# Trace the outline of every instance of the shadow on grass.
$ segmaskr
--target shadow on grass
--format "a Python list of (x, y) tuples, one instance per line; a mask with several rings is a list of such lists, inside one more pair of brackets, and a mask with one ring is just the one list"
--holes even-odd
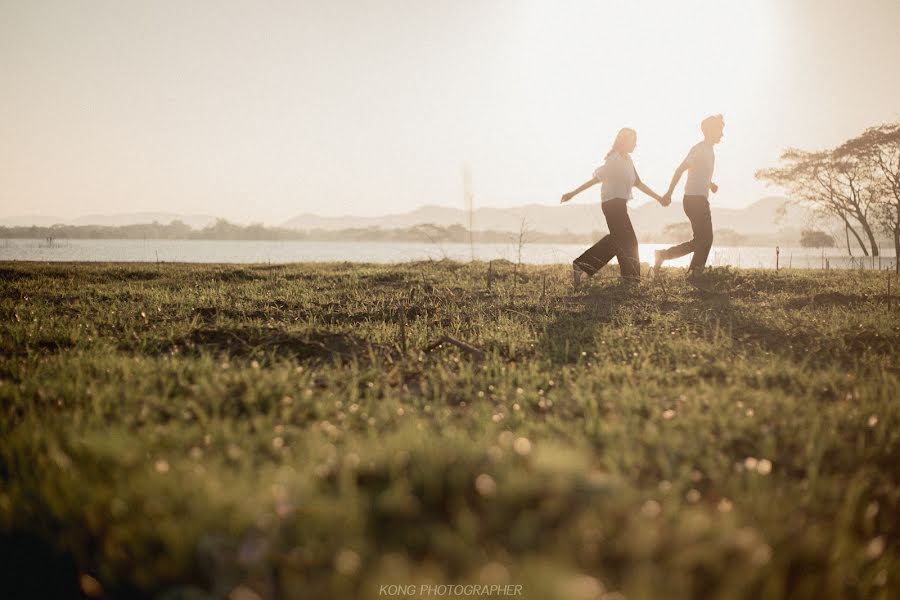
[[(775, 283), (787, 285), (798, 296), (787, 301), (781, 307), (767, 304), (773, 292), (784, 290), (765, 285), (750, 290), (746, 282), (746, 276), (728, 271), (722, 273), (712, 272), (692, 288), (689, 301), (679, 306), (679, 312), (685, 322), (692, 324), (697, 335), (711, 339), (728, 339), (733, 350), (755, 349), (797, 361), (814, 363), (824, 366), (837, 364), (845, 368), (854, 367), (860, 356), (867, 352), (888, 354), (900, 345), (900, 334), (879, 332), (870, 327), (860, 327), (833, 335), (823, 335), (821, 328), (803, 318), (779, 322), (780, 315), (807, 307), (816, 308), (838, 307), (859, 310), (864, 303), (877, 302), (881, 299), (875, 295), (848, 294), (836, 292), (809, 295), (809, 282), (793, 282), (789, 278)], [(738, 298), (742, 299), (746, 305), (733, 305), (732, 300)], [(747, 307), (746, 302), (759, 304), (759, 308)]]
[(621, 308), (630, 305), (640, 293), (639, 287), (633, 283), (620, 281), (607, 285), (600, 284), (586, 289), (586, 293), (563, 297), (561, 301), (555, 317), (544, 329), (542, 345), (546, 350), (547, 355), (554, 363), (569, 363), (577, 361), (581, 352), (595, 346), (596, 325), (601, 324), (611, 324), (616, 322)]
[[(622, 283), (601, 284), (588, 288), (586, 292), (562, 298), (554, 319), (544, 329), (543, 343), (553, 363), (575, 363), (583, 351), (596, 351), (598, 327), (651, 326), (662, 314), (674, 314), (694, 338), (713, 344), (724, 355), (741, 351), (762, 352), (807, 364), (814, 363), (822, 367), (838, 365), (846, 368), (855, 367), (863, 354), (889, 354), (900, 345), (900, 333), (880, 331), (873, 326), (860, 326), (847, 331), (835, 330), (823, 332), (814, 319), (804, 318), (790, 319), (791, 312), (805, 308), (843, 308), (857, 310), (882, 300), (876, 295), (839, 292), (811, 294), (809, 282), (766, 278), (753, 277), (728, 269), (716, 269), (686, 286), (671, 287), (662, 294), (658, 290)], [(784, 291), (782, 284), (794, 295), (780, 304), (773, 300), (773, 294)]]
[(176, 341), (175, 346), (188, 354), (206, 352), (240, 358), (264, 358), (270, 356), (289, 357), (299, 361), (339, 359), (343, 361), (366, 356), (371, 345), (363, 340), (348, 334), (317, 331), (309, 332), (303, 335), (289, 333), (280, 328), (239, 326), (237, 327), (202, 327), (194, 330), (188, 335)]

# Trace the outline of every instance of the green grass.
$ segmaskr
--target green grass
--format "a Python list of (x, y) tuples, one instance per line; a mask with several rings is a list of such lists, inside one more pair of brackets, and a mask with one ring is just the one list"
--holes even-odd
[[(262, 266), (3, 264), (0, 274), (0, 544), (25, 567), (18, 574), (83, 588), (99, 597), (198, 598), (379, 598), (379, 584), (506, 583), (522, 586), (522, 598), (730, 598), (889, 599), (900, 591), (900, 293), (888, 297), (885, 273), (714, 270), (700, 289), (672, 269), (659, 281), (624, 287), (610, 273), (573, 292), (568, 268), (495, 265), (492, 290), (486, 289), (486, 265), (428, 262), (387, 267), (343, 264)], [(445, 334), (475, 345), (483, 356), (448, 345), (424, 351)]]

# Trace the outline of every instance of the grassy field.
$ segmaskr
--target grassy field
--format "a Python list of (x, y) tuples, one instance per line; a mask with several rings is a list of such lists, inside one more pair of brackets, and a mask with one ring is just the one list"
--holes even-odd
[[(0, 570), (3, 598), (31, 592), (47, 599), (80, 592), (95, 598), (422, 598), (420, 585), (444, 583), (521, 586), (518, 598), (636, 600), (692, 598), (895, 599), (900, 591), (900, 287), (884, 273), (714, 270), (700, 288), (688, 284), (679, 270), (664, 271), (663, 279), (625, 287), (610, 272), (573, 292), (567, 267), (520, 267), (495, 263), (490, 290), (484, 264), (429, 262), (387, 267), (343, 264), (264, 266), (1, 264), (0, 269)], [(504, 597), (471, 587), (442, 598)], [(381, 585), (417, 586), (415, 595), (391, 594)], [(435, 344), (446, 335), (471, 345)]]

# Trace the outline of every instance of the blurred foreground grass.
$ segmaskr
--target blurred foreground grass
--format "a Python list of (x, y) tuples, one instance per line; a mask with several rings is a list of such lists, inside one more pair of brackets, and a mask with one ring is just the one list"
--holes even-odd
[[(888, 297), (885, 273), (714, 270), (701, 288), (686, 284), (680, 271), (666, 271), (663, 279), (625, 287), (608, 274), (573, 292), (567, 267), (520, 267), (495, 263), (491, 290), (486, 287), (486, 265), (431, 262), (395, 266), (327, 265), (252, 266), (3, 264), (0, 270), (0, 562), (8, 572), (1, 585), (53, 597), (80, 590), (97, 598), (387, 598), (379, 586), (448, 583), (521, 585), (522, 599), (784, 598), (895, 598), (900, 588), (900, 293)], [(425, 351), (445, 334), (476, 346), (483, 355), (448, 344)]]

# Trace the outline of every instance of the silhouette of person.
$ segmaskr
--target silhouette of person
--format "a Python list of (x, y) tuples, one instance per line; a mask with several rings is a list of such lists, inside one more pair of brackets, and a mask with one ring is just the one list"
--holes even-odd
[(655, 252), (654, 272), (658, 274), (660, 267), (665, 260), (680, 257), (693, 252), (693, 256), (688, 270), (691, 277), (699, 275), (703, 272), (713, 241), (713, 233), (708, 195), (711, 190), (715, 194), (719, 188), (712, 180), (715, 163), (714, 145), (719, 143), (723, 137), (724, 119), (722, 114), (706, 117), (701, 123), (701, 130), (705, 139), (692, 147), (685, 158), (676, 170), (664, 198), (670, 203), (672, 194), (682, 175), (687, 170), (688, 175), (684, 190), (683, 208), (692, 226), (693, 238), (686, 242)]
[(574, 190), (562, 195), (561, 203), (567, 202), (579, 193), (601, 182), (601, 207), (607, 222), (609, 233), (573, 261), (573, 275), (575, 287), (579, 285), (583, 273), (591, 277), (616, 255), (622, 277), (631, 280), (640, 279), (640, 266), (637, 238), (627, 211), (627, 201), (632, 198), (632, 187), (636, 187), (665, 206), (665, 200), (643, 183), (637, 173), (630, 156), (637, 144), (636, 130), (624, 128), (619, 131), (611, 148), (605, 158), (604, 164), (595, 170), (592, 178)]

